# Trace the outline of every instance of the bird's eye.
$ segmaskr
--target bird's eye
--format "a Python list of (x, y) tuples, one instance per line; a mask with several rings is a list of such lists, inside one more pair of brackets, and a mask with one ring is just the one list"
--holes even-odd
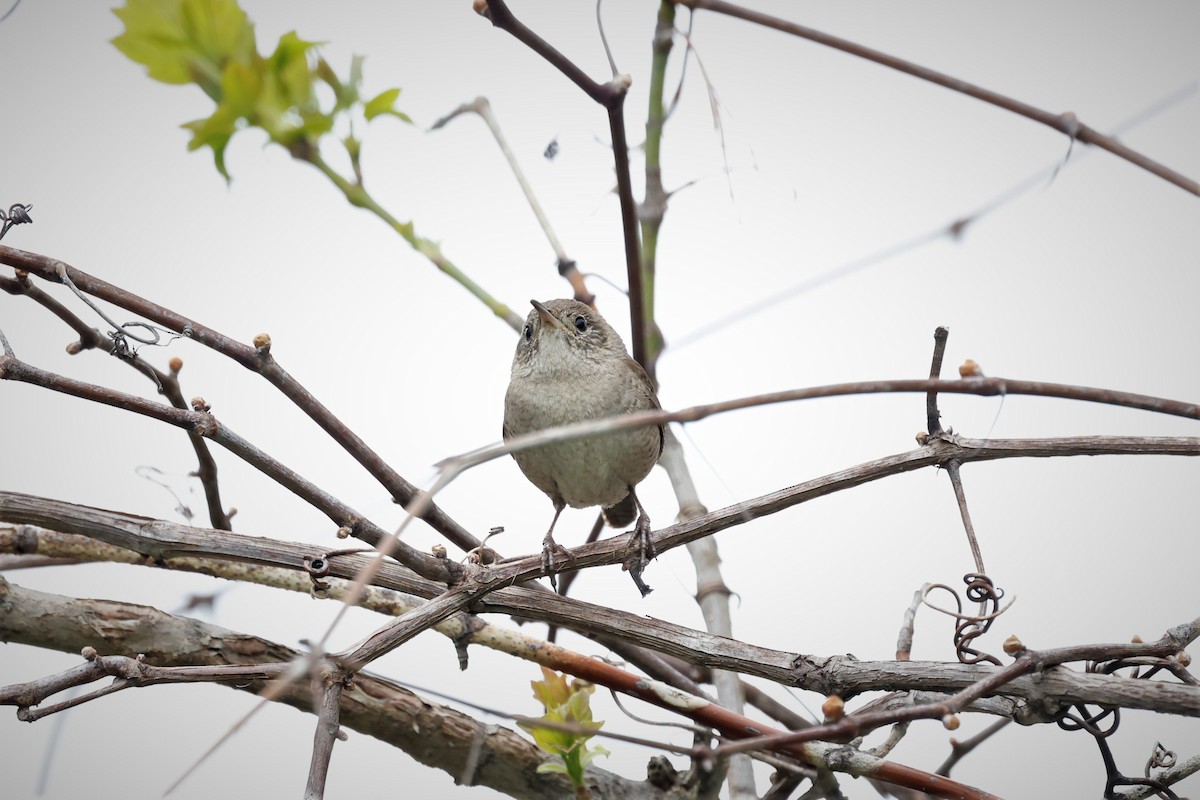
[(583, 332), (586, 331), (588, 326), (586, 318), (583, 316), (577, 316), (574, 321), (574, 325), (579, 332)]
[(532, 336), (532, 325), (527, 323), (524, 329), (523, 334), (525, 341), (530, 341)]

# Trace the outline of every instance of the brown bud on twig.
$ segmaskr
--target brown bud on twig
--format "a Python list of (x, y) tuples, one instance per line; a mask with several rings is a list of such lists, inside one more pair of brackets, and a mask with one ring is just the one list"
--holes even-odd
[(472, 5), (474, 12), (480, 15), (486, 15), (488, 8), (487, 0), (474, 0)]
[(341, 539), (345, 539), (350, 537), (353, 532), (351, 528), (347, 526), (342, 526), (337, 529), (336, 534), (337, 538)]
[(1132, 637), (1131, 642), (1134, 643), (1143, 643), (1143, 639), (1138, 635), (1136, 634)]
[(920, 431), (916, 434), (915, 439), (918, 445), (923, 446), (927, 445), (929, 442), (929, 436), (928, 432), (924, 431)]
[(972, 359), (967, 358), (958, 368), (960, 378), (983, 377), (984, 374), (979, 364)]
[(264, 355), (269, 352), (271, 345), (271, 337), (265, 332), (256, 335), (252, 341), (253, 345), (259, 353)]
[(1184, 651), (1180, 651), (1176, 657), (1176, 659), (1181, 666), (1186, 667), (1190, 666), (1192, 660), (1191, 655)]
[(829, 695), (822, 706), (822, 711), (824, 716), (825, 722), (829, 723), (837, 721), (844, 717), (845, 712), (843, 699), (840, 696), (836, 695)]
[(178, 357), (172, 357), (168, 363), (168, 367), (171, 373), (177, 375), (181, 370), (183, 366), (183, 360)]
[(98, 653), (94, 647), (90, 646), (86, 646), (81, 650), (81, 655), (85, 660), (92, 661), (98, 657)]
[(207, 413), (211, 411), (211, 407), (203, 397), (198, 396), (191, 399), (191, 406), (195, 411)]
[(1026, 649), (1024, 645), (1017, 635), (1013, 634), (1003, 642), (1003, 649), (1005, 653), (1011, 656), (1015, 656)]
[(942, 722), (944, 726), (947, 730), (956, 730), (960, 725), (960, 721), (957, 715), (953, 714), (950, 714), (943, 717)]
[(84, 348), (82, 342), (77, 340), (67, 344), (65, 350), (70, 355), (76, 355), (83, 351)]
[(435, 544), (432, 548), (432, 552), (435, 558), (443, 559), (447, 558), (447, 550), (445, 546), (440, 544)]

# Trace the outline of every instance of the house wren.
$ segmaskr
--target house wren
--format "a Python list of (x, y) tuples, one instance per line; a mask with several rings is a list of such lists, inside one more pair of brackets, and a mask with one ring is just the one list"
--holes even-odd
[[(620, 335), (591, 307), (575, 300), (561, 299), (540, 303), (534, 299), (515, 352), (504, 408), (503, 439), (555, 426), (660, 408), (653, 386), (642, 367), (628, 355)], [(650, 521), (636, 496), (634, 487), (647, 476), (662, 454), (664, 433), (661, 426), (649, 426), (550, 444), (512, 454), (524, 475), (550, 498), (556, 511), (543, 543), (542, 561), (554, 584), (554, 554), (566, 551), (553, 540), (553, 529), (564, 507), (584, 508), (601, 505), (606, 521), (613, 527), (628, 525), (637, 517), (638, 552), (627, 565), (643, 596), (651, 590), (639, 578), (648, 557), (653, 557), (649, 544)]]

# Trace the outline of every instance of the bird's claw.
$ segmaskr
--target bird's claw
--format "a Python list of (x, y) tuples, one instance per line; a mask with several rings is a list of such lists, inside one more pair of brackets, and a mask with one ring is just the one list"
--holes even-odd
[(644, 514), (640, 514), (635, 527), (633, 541), (634, 551), (623, 564), (623, 568), (629, 572), (631, 577), (642, 596), (647, 596), (653, 589), (642, 580), (642, 574), (646, 566), (656, 555), (650, 536), (650, 520)]
[(565, 557), (568, 561), (574, 559), (570, 552), (558, 543), (548, 534), (543, 543), (541, 558), (543, 571), (549, 578), (553, 591), (558, 592), (556, 575), (558, 571), (555, 556), (560, 555)]

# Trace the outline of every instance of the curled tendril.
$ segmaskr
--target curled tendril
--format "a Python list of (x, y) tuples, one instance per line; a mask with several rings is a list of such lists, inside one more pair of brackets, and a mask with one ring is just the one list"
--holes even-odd
[[(1179, 796), (1159, 777), (1152, 777), (1152, 769), (1169, 769), (1177, 764), (1177, 755), (1156, 742), (1143, 771), (1144, 777), (1128, 776), (1120, 772), (1107, 740), (1117, 729), (1120, 723), (1120, 709), (1101, 709), (1093, 713), (1084, 705), (1078, 704), (1064, 710), (1057, 721), (1060, 728), (1070, 731), (1083, 730), (1094, 737), (1107, 773), (1106, 797), (1116, 797), (1114, 789), (1119, 786), (1148, 786), (1157, 797), (1167, 800), (1178, 800)], [(1129, 670), (1128, 679), (1147, 680), (1161, 672), (1169, 672), (1185, 684), (1196, 685), (1197, 681), (1176, 656), (1163, 657), (1143, 655), (1134, 657), (1088, 662), (1085, 669), (1089, 673), (1110, 675), (1122, 670)]]
[[(128, 322), (123, 325), (117, 324), (73, 283), (64, 264), (59, 264), (56, 273), (59, 278), (74, 294), (94, 311), (114, 329), (107, 334), (114, 343), (113, 354), (120, 358), (135, 358), (138, 351), (129, 345), (127, 340), (132, 340), (140, 344), (155, 346), (168, 344), (181, 336), (170, 330), (141, 321)], [(132, 332), (135, 328), (146, 331), (145, 335), (138, 335)], [(164, 333), (169, 337), (166, 342), (162, 342)]]
[[(1057, 721), (1059, 728), (1068, 731), (1084, 730), (1094, 737), (1107, 773), (1105, 797), (1118, 797), (1114, 790), (1118, 786), (1146, 786), (1151, 788), (1158, 797), (1167, 800), (1179, 800), (1179, 796), (1159, 779), (1150, 776), (1152, 769), (1168, 769), (1176, 764), (1176, 755), (1157, 742), (1145, 766), (1144, 777), (1127, 776), (1120, 772), (1107, 740), (1115, 733), (1120, 723), (1120, 709), (1100, 709), (1093, 715), (1084, 704), (1073, 705), (1074, 713), (1067, 708)], [(1105, 720), (1110, 720), (1108, 725), (1104, 726)]]
[[(1097, 739), (1105, 739), (1112, 735), (1120, 725), (1120, 709), (1101, 709), (1095, 714), (1090, 713), (1084, 705), (1073, 706), (1078, 713), (1067, 710), (1056, 722), (1061, 729), (1068, 731), (1084, 730)], [(1100, 726), (1111, 716), (1111, 725), (1105, 729)]]
[(11, 227), (20, 224), (33, 222), (29, 214), (33, 207), (33, 203), (27, 204), (15, 203), (9, 207), (7, 213), (2, 209), (0, 209), (0, 222), (4, 223), (0, 229), (0, 238), (1, 240)]
[[(958, 659), (961, 663), (970, 664), (985, 662), (1000, 666), (1002, 662), (996, 657), (972, 648), (969, 643), (987, 633), (994, 621), (1010, 607), (1016, 598), (1012, 598), (1001, 608), (1000, 601), (1005, 593), (996, 587), (989, 577), (981, 573), (970, 573), (963, 577), (966, 584), (965, 593), (967, 600), (980, 606), (977, 614), (964, 614), (962, 598), (956, 590), (945, 584), (928, 584), (922, 592), (922, 602), (931, 609), (952, 617), (957, 621), (954, 634), (954, 642)], [(950, 594), (954, 599), (956, 611), (938, 606), (929, 601), (928, 595), (935, 590), (941, 590)]]
[(1150, 778), (1151, 769), (1169, 769), (1175, 766), (1177, 761), (1177, 756), (1175, 752), (1166, 749), (1160, 742), (1156, 742), (1151, 755), (1146, 764), (1144, 773), (1146, 778)]

